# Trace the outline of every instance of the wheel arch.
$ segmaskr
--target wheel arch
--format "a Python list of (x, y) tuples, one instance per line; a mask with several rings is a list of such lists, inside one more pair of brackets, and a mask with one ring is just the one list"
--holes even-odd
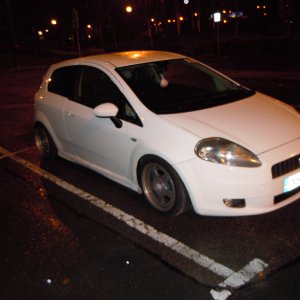
[(162, 165), (172, 169), (175, 174), (176, 174), (182, 185), (185, 191), (186, 196), (187, 196), (185, 205), (184, 205), (180, 208), (175, 210), (175, 214), (174, 212), (169, 213), (172, 215), (176, 215), (180, 214), (189, 209), (193, 206), (190, 197), (188, 189), (184, 181), (174, 166), (161, 156), (154, 154), (144, 154), (144, 155), (140, 157), (137, 163), (136, 172), (137, 182), (143, 193), (143, 190), (141, 182), (141, 174), (143, 167), (147, 162), (151, 162), (156, 161), (161, 162)]

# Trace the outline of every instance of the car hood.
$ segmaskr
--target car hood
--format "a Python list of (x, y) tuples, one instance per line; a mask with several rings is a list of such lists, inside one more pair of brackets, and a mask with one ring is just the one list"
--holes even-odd
[(256, 94), (248, 98), (228, 104), (212, 108), (191, 112), (177, 114), (163, 115), (163, 118), (198, 136), (199, 139), (211, 137), (222, 137), (244, 146), (255, 153), (260, 154), (269, 150), (280, 146), (300, 137), (300, 115), (294, 109), (279, 101), (257, 92)]

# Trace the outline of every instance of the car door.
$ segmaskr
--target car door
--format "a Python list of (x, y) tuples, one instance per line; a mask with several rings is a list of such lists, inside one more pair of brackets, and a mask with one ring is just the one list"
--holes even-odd
[[(130, 162), (132, 153), (139, 141), (138, 136), (142, 136), (142, 127), (137, 115), (118, 88), (104, 72), (96, 68), (88, 66), (79, 66), (76, 77), (77, 81), (74, 98), (67, 103), (64, 114), (69, 136), (69, 140), (74, 147), (78, 158), (94, 169), (117, 181), (126, 185), (130, 185), (132, 174)], [(121, 128), (117, 128), (110, 118), (104, 118), (96, 117), (93, 108), (100, 104), (109, 102), (114, 103), (119, 109), (118, 117), (122, 120), (122, 124)]]

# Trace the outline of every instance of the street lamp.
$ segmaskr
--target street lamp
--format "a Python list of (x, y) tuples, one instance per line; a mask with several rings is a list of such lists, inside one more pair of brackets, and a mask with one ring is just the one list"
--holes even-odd
[(221, 21), (221, 13), (219, 12), (215, 12), (213, 15), (214, 22), (216, 23), (217, 29), (217, 51), (219, 54), (220, 50), (220, 29), (219, 25)]
[(125, 8), (125, 10), (128, 16), (124, 17), (126, 18), (126, 22), (125, 27), (127, 37), (128, 47), (130, 44), (131, 31), (132, 23), (132, 18), (128, 15), (132, 14), (133, 9), (132, 6), (128, 5)]

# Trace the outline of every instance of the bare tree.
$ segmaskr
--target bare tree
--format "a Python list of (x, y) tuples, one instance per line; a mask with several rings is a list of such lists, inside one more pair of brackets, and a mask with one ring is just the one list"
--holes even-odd
[(105, 43), (105, 32), (109, 30), (109, 35), (112, 36), (115, 47), (117, 47), (117, 41), (115, 21), (114, 15), (116, 11), (115, 8), (115, 1), (107, 0), (88, 0), (89, 11), (92, 12), (91, 15), (94, 20), (95, 24), (93, 29), (97, 40), (100, 47), (104, 47)]

